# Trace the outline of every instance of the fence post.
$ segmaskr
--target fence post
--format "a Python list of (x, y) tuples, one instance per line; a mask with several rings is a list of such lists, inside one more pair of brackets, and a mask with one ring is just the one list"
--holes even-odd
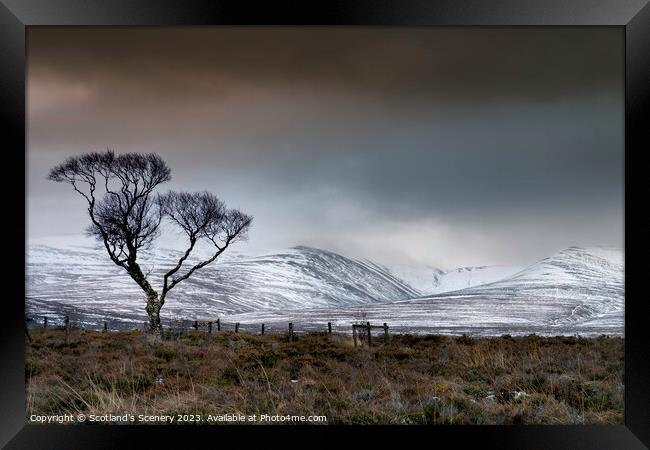
[(289, 341), (292, 342), (293, 340), (293, 324), (291, 321), (289, 324)]
[(209, 321), (208, 324), (208, 333), (211, 334), (212, 334), (212, 321)]
[(368, 346), (370, 347), (372, 346), (371, 335), (371, 329), (370, 322), (367, 322), (367, 334)]
[(70, 331), (69, 316), (67, 315), (66, 314), (64, 324), (65, 322), (65, 344), (67, 345), (69, 342), (69, 335)]
[(194, 331), (198, 331), (198, 322), (199, 321), (195, 320), (193, 326), (193, 328), (196, 330)]
[(42, 327), (47, 328), (48, 324), (48, 319), (46, 315), (44, 318), (44, 326)]
[(265, 331), (265, 325), (263, 322), (261, 325), (261, 335), (264, 335)]
[(388, 327), (387, 323), (384, 323), (383, 326), (384, 330), (385, 338), (386, 343), (388, 343), (389, 337), (388, 331)]
[(357, 325), (353, 324), (352, 326), (353, 332), (353, 336), (354, 346), (357, 347), (357, 336), (356, 332), (357, 328)]
[(219, 317), (216, 322), (217, 327), (217, 331), (221, 331), (221, 327), (220, 320)]
[(328, 322), (328, 333), (331, 334), (332, 332), (332, 327), (331, 322)]
[(239, 323), (238, 321), (235, 325), (235, 333), (238, 333), (239, 331)]
[(107, 322), (105, 321), (104, 320), (103, 328), (103, 332), (107, 332), (108, 328), (107, 326)]

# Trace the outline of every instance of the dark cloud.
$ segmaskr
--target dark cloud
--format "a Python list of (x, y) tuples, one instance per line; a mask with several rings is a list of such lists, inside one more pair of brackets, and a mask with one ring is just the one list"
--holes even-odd
[[(28, 158), (30, 237), (82, 229), (83, 216), (67, 191), (44, 180), (48, 168), (67, 155), (112, 146), (118, 151), (157, 151), (172, 165), (175, 189), (211, 189), (256, 216), (257, 227), (250, 240), (281, 245), (305, 244), (347, 247), (369, 258), (384, 244), (379, 236), (391, 236), (405, 247), (400, 252), (422, 260), (425, 254), (468, 241), (483, 249), (486, 263), (512, 256), (546, 254), (565, 244), (622, 245), (623, 171), (623, 38), (619, 28), (293, 28), (28, 28)], [(471, 248), (454, 256), (471, 259)], [(416, 231), (422, 234), (419, 244), (411, 235)]]
[(212, 101), (228, 94), (231, 83), (277, 84), (317, 89), (327, 87), (380, 96), (429, 96), (450, 101), (511, 98), (530, 100), (589, 94), (595, 90), (611, 92), (619, 88), (622, 65), (622, 30), (610, 28), (454, 28), (432, 29), (378, 28), (308, 28), (299, 30), (280, 28), (74, 28), (29, 28), (29, 67), (35, 76), (43, 74), (68, 80), (89, 80), (112, 97), (137, 93), (147, 101), (168, 103), (173, 100), (189, 102), (204, 98)]

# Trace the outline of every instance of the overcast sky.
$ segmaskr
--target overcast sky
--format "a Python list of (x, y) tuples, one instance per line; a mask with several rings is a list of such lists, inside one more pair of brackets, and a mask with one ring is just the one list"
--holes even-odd
[(173, 180), (162, 189), (210, 190), (229, 204), (255, 216), (248, 243), (238, 244), (241, 251), (259, 252), (303, 244), (388, 263), (420, 263), (446, 268), (469, 265), (529, 263), (571, 245), (623, 246), (623, 34), (621, 28), (271, 28), (28, 28), (28, 33), (28, 241), (46, 240), (55, 236), (81, 234), (87, 223), (83, 201), (68, 186), (46, 181), (48, 170), (68, 156), (111, 147), (117, 152), (157, 152), (170, 164)]

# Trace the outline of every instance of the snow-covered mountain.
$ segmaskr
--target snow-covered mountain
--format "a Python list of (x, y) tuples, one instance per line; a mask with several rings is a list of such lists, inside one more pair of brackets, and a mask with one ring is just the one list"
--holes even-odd
[(420, 296), (429, 295), (463, 289), (493, 282), (509, 277), (521, 270), (522, 266), (479, 266), (463, 267), (450, 270), (446, 270), (425, 265), (411, 264), (391, 264), (388, 268), (392, 274), (401, 279), (420, 292)]
[[(508, 334), (624, 334), (624, 269), (622, 251), (615, 249), (572, 247), (524, 268), (490, 266), (460, 269), (444, 272), (425, 267), (410, 274), (405, 266), (401, 276), (383, 266), (308, 247), (295, 248), (253, 257), (234, 252), (222, 260), (197, 272), (193, 277), (178, 285), (168, 296), (162, 316), (192, 319), (221, 318), (226, 321), (247, 324), (265, 323), (270, 328), (285, 328), (288, 321), (294, 322), (297, 329), (322, 329), (329, 320), (338, 329), (348, 330), (350, 323), (359, 320), (389, 323), (392, 329), (400, 331), (456, 334), (465, 333), (489, 335)], [(89, 323), (98, 323), (108, 318), (139, 322), (144, 320), (144, 298), (138, 287), (121, 269), (113, 265), (102, 251), (85, 246), (52, 247), (45, 245), (32, 245), (27, 252), (27, 316), (59, 315), (66, 311)], [(150, 279), (157, 280), (178, 254), (172, 250), (158, 252), (151, 265), (142, 267), (151, 271)], [(423, 295), (430, 275), (432, 293)], [(402, 280), (416, 281), (417, 288)]]
[(507, 278), (520, 271), (523, 268), (519, 266), (477, 266), (472, 267), (464, 267), (446, 271), (439, 269), (434, 270), (432, 288), (422, 293), (424, 294), (435, 294), (459, 290), (469, 288), (494, 282)]
[(470, 291), (472, 295), (490, 296), (500, 293), (514, 293), (524, 301), (526, 297), (538, 299), (539, 308), (553, 311), (557, 309), (557, 313), (549, 315), (548, 321), (553, 324), (578, 323), (613, 314), (622, 314), (624, 309), (624, 264), (623, 255), (620, 250), (609, 248), (589, 248), (571, 247), (530, 266), (506, 279), (476, 287)]
[[(323, 250), (301, 246), (274, 253), (253, 257), (233, 255), (204, 268), (180, 284), (168, 294), (164, 310), (166, 316), (198, 319), (251, 311), (274, 309), (283, 310), (310, 307), (341, 307), (417, 297), (419, 292), (394, 276), (385, 268), (367, 261), (356, 260)], [(112, 264), (102, 249), (80, 246), (56, 248), (45, 245), (32, 245), (28, 250), (26, 281), (28, 315), (39, 316), (72, 309), (95, 320), (116, 316), (137, 321), (143, 320), (144, 297), (139, 288), (122, 269)], [(143, 270), (151, 270), (149, 277), (154, 285), (178, 257), (176, 251), (157, 251), (157, 257), (142, 265)]]
[(386, 266), (387, 270), (396, 277), (402, 280), (419, 292), (418, 297), (428, 294), (433, 293), (436, 285), (436, 273), (440, 272), (444, 273), (439, 269), (426, 264), (410, 263), (393, 263)]
[(337, 327), (347, 329), (350, 323), (359, 320), (389, 323), (392, 328), (400, 331), (457, 334), (465, 333), (482, 335), (517, 334), (605, 334), (622, 335), (624, 331), (624, 269), (622, 251), (615, 249), (571, 247), (499, 281), (411, 300), (334, 309), (308, 309), (281, 313), (271, 311), (236, 315), (228, 319), (241, 322), (285, 323), (290, 320), (304, 327), (322, 328), (323, 323), (330, 321)]

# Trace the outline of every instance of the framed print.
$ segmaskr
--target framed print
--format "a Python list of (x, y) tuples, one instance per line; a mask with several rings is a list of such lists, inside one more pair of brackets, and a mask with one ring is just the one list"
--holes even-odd
[[(2, 444), (9, 448), (135, 447), (136, 438), (187, 446), (187, 441), (258, 438), (294, 444), (350, 441), (370, 445), (413, 438), (500, 448), (646, 448), (650, 440), (647, 380), (650, 376), (640, 269), (633, 259), (643, 253), (633, 226), (645, 223), (630, 186), (640, 186), (641, 154), (647, 148), (650, 8), (642, 1), (519, 2), (421, 1), (243, 5), (227, 2), (52, 2), (2, 0), (2, 101), (5, 136), (7, 268), (3, 334)], [(11, 194), (22, 182), (25, 197)]]

